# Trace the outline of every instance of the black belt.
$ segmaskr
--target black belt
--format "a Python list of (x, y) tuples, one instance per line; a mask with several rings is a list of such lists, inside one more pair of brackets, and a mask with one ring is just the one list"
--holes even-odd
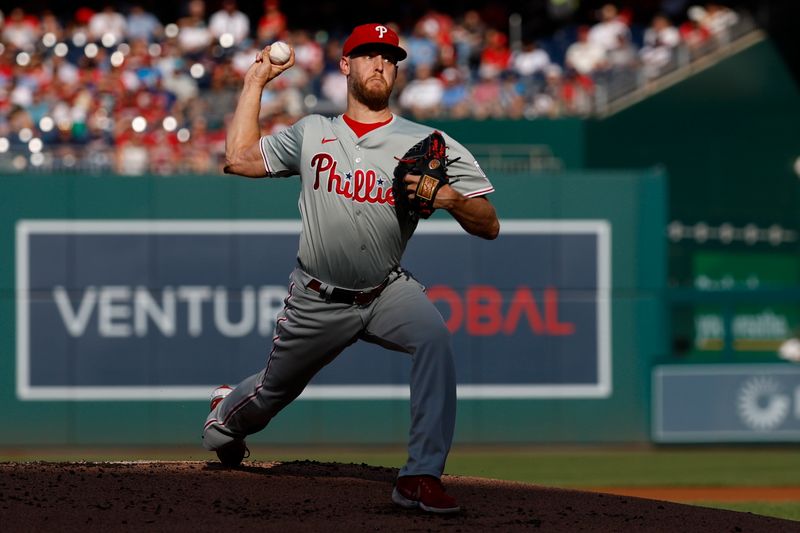
[(326, 297), (321, 290), (323, 283), (317, 279), (313, 279), (305, 286), (308, 288), (320, 294), (320, 296), (329, 301), (351, 305), (355, 304), (360, 305), (368, 305), (378, 297), (389, 283), (388, 276), (380, 285), (372, 289), (364, 291), (349, 290), (340, 288), (333, 288)]

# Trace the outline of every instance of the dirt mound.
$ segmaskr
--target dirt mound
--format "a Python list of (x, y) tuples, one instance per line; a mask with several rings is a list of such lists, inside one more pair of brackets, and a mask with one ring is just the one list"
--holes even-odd
[(390, 502), (391, 487), (397, 470), (361, 465), (302, 461), (285, 463), (252, 462), (238, 469), (223, 469), (218, 463), (190, 462), (72, 463), (0, 463), (0, 521), (5, 531), (59, 531), (116, 530), (222, 531), (255, 530), (287, 533), (313, 531), (444, 531), (451, 532), (522, 531), (575, 532), (579, 531), (754, 532), (758, 533), (797, 531), (798, 523), (750, 514), (703, 508), (625, 496), (618, 496), (467, 477), (445, 476), (447, 491), (457, 497), (465, 511), (455, 516), (437, 516), (399, 509)]

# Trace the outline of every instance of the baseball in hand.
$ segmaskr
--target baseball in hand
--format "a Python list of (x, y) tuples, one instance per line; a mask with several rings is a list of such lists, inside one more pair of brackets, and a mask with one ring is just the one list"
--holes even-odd
[(269, 58), (272, 65), (283, 65), (289, 60), (291, 53), (291, 49), (288, 44), (282, 41), (277, 41), (270, 46)]

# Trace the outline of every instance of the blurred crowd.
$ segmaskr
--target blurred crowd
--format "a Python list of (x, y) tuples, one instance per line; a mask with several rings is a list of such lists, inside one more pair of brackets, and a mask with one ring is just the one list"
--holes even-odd
[[(282, 39), (295, 48), (296, 65), (268, 86), (262, 101), (262, 125), (266, 132), (278, 131), (309, 112), (338, 115), (345, 108), (346, 80), (338, 71), (343, 35), (290, 26), (278, 0), (265, 0), (260, 18), (253, 20), (237, 8), (236, 0), (223, 0), (220, 10), (209, 13), (203, 0), (188, 0), (183, 18), (166, 23), (136, 4), (123, 14), (110, 5), (98, 11), (79, 7), (70, 20), (61, 20), (51, 12), (29, 13), (22, 6), (0, 12), (0, 171), (9, 167), (19, 171), (32, 166), (47, 169), (112, 170), (125, 175), (218, 172), (222, 165), (225, 125), (233, 111), (243, 75), (261, 46)], [(435, 117), (533, 119), (591, 114), (599, 89), (622, 73), (633, 74), (640, 82), (655, 79), (675, 65), (681, 53), (686, 59), (726, 40), (741, 15), (716, 3), (690, 7), (676, 20), (660, 13), (644, 28), (632, 23), (634, 14), (609, 3), (598, 10), (593, 25), (566, 25), (555, 34), (532, 39), (516, 33), (513, 19), (503, 27), (493, 27), (474, 9), (455, 16), (429, 10), (409, 28), (395, 26), (410, 57), (402, 62), (392, 105), (397, 112), (422, 120)]]

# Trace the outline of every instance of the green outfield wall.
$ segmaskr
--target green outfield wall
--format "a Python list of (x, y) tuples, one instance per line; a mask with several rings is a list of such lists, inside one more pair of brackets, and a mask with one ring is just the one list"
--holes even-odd
[(763, 227), (776, 224), (798, 229), (798, 201), (800, 197), (800, 184), (794, 165), (800, 154), (800, 91), (772, 42), (765, 40), (694, 75), (608, 118), (587, 121), (585, 163), (588, 168), (636, 168), (658, 164), (664, 165), (670, 176), (670, 218), (693, 224), (702, 221), (714, 226), (724, 223), (739, 225), (753, 223)]
[[(495, 244), (464, 237), (468, 260), (440, 265), (446, 279), (467, 279), (452, 282), (453, 293), (491, 284), (503, 298), (499, 317), (508, 323), (509, 309), (520, 295), (532, 297), (527, 318), (535, 326), (531, 313), (541, 309), (551, 337), (516, 331), (485, 333), (490, 304), (476, 299), (475, 333), (457, 332), (459, 357), (469, 358), (462, 374), (477, 383), (493, 373), (510, 382), (466, 389), (459, 401), (456, 441), (464, 443), (646, 442), (650, 434), (649, 406), (651, 365), (668, 351), (665, 314), (666, 244), (662, 237), (666, 216), (666, 176), (658, 169), (642, 171), (572, 172), (550, 175), (491, 175), (496, 191), (491, 198), (507, 231)], [(168, 338), (152, 328), (144, 335), (102, 340), (67, 335), (55, 307), (79, 329), (83, 304), (86, 308), (85, 331), (96, 331), (89, 288), (113, 298), (114, 275), (139, 259), (126, 243), (140, 243), (138, 230), (103, 241), (70, 230), (82, 226), (99, 235), (114, 227), (149, 228), (148, 221), (177, 222), (194, 229), (206, 221), (257, 224), (271, 229), (270, 221), (297, 221), (297, 179), (260, 180), (226, 177), (108, 177), (20, 175), (0, 177), (0, 398), (6, 408), (6, 430), (0, 433), (0, 445), (198, 444), (208, 402), (195, 391), (209, 379), (180, 380), (203, 370), (203, 347), (188, 334), (175, 351), (165, 347), (181, 333)], [(400, 397), (350, 398), (344, 396), (301, 399), (291, 405), (252, 441), (270, 443), (405, 443), (408, 427), (408, 401)], [(577, 282), (558, 287), (559, 302), (542, 305), (543, 287), (532, 283), (528, 294), (508, 278), (540, 270), (547, 264), (551, 276), (597, 268), (608, 280), (583, 287)], [(230, 350), (216, 353), (220, 377), (235, 366), (255, 372), (263, 366), (270, 342), (251, 335), (225, 341)], [(177, 245), (144, 247), (150, 267), (130, 271), (153, 270), (168, 256), (178, 261), (187, 284), (198, 284), (193, 272), (210, 270), (203, 259), (186, 259), (182, 240)], [(518, 376), (503, 374), (504, 356), (521, 349), (533, 374), (541, 363), (554, 371), (531, 388), (519, 387)], [(449, 217), (439, 212), (411, 241), (446, 250), (449, 242), (424, 228), (448, 223)], [(113, 333), (133, 319), (120, 303), (109, 299), (106, 329)], [(544, 249), (522, 247), (504, 256), (504, 239), (528, 238), (525, 228), (532, 228), (532, 246), (548, 243)], [(608, 375), (603, 377), (593, 353), (607, 340)], [(65, 295), (56, 307), (46, 280), (59, 278)], [(600, 385), (559, 388), (558, 379)], [(571, 331), (582, 319), (591, 324), (587, 331)], [(156, 243), (161, 236), (145, 232), (145, 242)], [(149, 287), (155, 300), (168, 288)], [(599, 241), (581, 228), (598, 228)], [(124, 386), (135, 379), (143, 380), (140, 388)], [(575, 257), (588, 250), (586, 265)], [(423, 283), (441, 274), (422, 274)], [(271, 258), (269, 251), (260, 256), (267, 266)], [(175, 397), (163, 397), (164, 390), (177, 391)], [(515, 395), (507, 392), (522, 389), (534, 392)], [(563, 234), (575, 235), (578, 241), (564, 240)], [(608, 245), (607, 257), (597, 251)], [(580, 366), (584, 356), (589, 370)]]
[[(586, 121), (578, 118), (565, 118), (556, 120), (539, 120), (535, 121), (502, 119), (496, 119), (484, 121), (466, 120), (444, 120), (428, 121), (430, 125), (441, 129), (456, 139), (484, 155), (486, 147), (501, 146), (506, 155), (515, 148), (533, 149), (534, 153), (543, 158), (542, 165), (545, 170), (555, 170), (559, 169), (578, 170), (585, 168), (587, 146)], [(626, 163), (620, 168), (631, 168)], [(537, 152), (537, 148), (542, 149), (541, 153)]]
[(672, 362), (705, 363), (779, 363), (778, 347), (800, 329), (796, 292), (799, 284), (800, 218), (800, 91), (772, 41), (766, 39), (689, 77), (612, 116), (585, 122), (587, 168), (617, 168), (663, 165), (670, 178), (668, 190), (670, 227), (664, 229), (668, 242), (668, 285), (698, 294), (675, 294), (672, 317), (674, 347)]
[[(800, 158), (800, 91), (772, 41), (768, 38), (736, 54), (692, 72), (675, 83), (610, 116), (585, 120), (452, 122), (440, 126), (474, 143), (505, 142), (514, 145), (522, 140), (532, 144), (545, 143), (566, 169), (643, 168), (660, 165), (670, 177), (667, 189), (669, 203), (663, 235), (668, 244), (668, 286), (701, 291), (696, 296), (676, 295), (671, 316), (675, 351), (672, 362), (754, 363), (778, 362), (777, 350), (781, 343), (799, 331), (798, 298), (783, 296), (796, 292), (800, 279), (800, 180), (798, 176)], [(747, 297), (726, 306), (715, 300), (714, 290), (736, 290)], [(777, 299), (768, 292), (782, 293)]]

